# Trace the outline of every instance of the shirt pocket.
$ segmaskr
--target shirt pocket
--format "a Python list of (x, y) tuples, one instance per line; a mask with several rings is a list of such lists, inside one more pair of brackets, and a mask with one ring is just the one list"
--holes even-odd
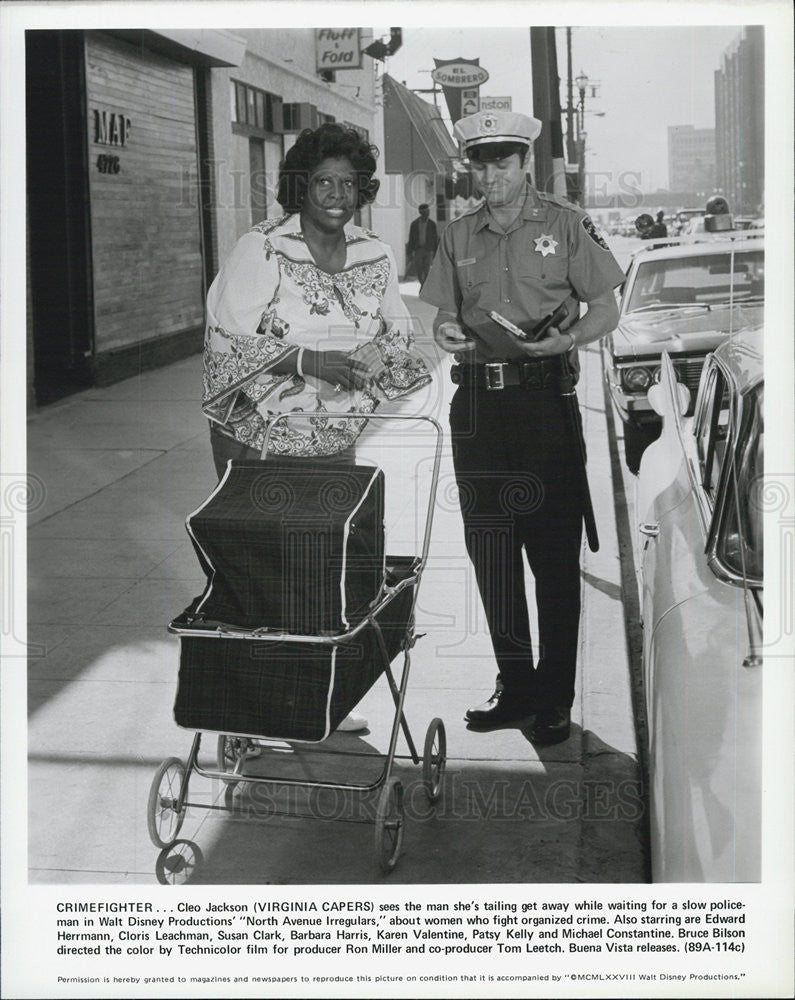
[(562, 247), (558, 246), (555, 253), (543, 256), (541, 252), (531, 248), (522, 258), (517, 267), (517, 274), (519, 278), (529, 280), (558, 282), (567, 280), (570, 260), (567, 254), (560, 252)]
[(464, 296), (478, 296), (482, 290), (482, 286), (488, 282), (490, 277), (490, 269), (486, 260), (472, 260), (458, 266), (459, 283)]

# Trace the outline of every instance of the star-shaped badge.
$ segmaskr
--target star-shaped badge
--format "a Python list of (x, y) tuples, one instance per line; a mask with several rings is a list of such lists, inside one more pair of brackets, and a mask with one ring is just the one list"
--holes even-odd
[(541, 236), (535, 239), (535, 251), (541, 253), (543, 257), (550, 255), (554, 255), (556, 248), (559, 244), (551, 235), (542, 234)]

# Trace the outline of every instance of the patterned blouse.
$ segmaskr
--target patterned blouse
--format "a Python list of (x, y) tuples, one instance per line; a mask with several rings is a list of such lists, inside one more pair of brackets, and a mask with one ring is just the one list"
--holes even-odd
[[(373, 413), (382, 398), (395, 399), (428, 384), (430, 375), (422, 357), (413, 350), (411, 320), (399, 293), (396, 263), (391, 249), (371, 232), (349, 224), (345, 227), (346, 265), (338, 274), (328, 274), (317, 267), (302, 234), (298, 213), (260, 223), (240, 239), (216, 277), (208, 293), (203, 376), (203, 411), (220, 431), (242, 443), (261, 450), (270, 418), (287, 410), (312, 413), (307, 419), (280, 420), (269, 438), (269, 454), (296, 456), (330, 456), (352, 445), (367, 423), (366, 419), (335, 419), (336, 413)], [(269, 373), (275, 363), (301, 348), (351, 351), (370, 341), (377, 345), (386, 368), (372, 390), (337, 391), (329, 383), (306, 376)]]

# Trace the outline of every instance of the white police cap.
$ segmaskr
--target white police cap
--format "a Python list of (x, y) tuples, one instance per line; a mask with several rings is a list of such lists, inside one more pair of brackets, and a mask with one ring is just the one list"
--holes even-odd
[(511, 142), (523, 143), (528, 145), (536, 139), (541, 132), (542, 124), (539, 120), (521, 113), (498, 111), (482, 111), (460, 119), (454, 126), (454, 135), (462, 145), (465, 151), (486, 143)]

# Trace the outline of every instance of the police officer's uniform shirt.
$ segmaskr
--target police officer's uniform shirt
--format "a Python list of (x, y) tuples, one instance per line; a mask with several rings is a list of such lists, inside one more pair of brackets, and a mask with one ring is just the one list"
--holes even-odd
[[(517, 325), (540, 321), (569, 297), (587, 303), (623, 282), (626, 277), (586, 213), (562, 199), (539, 192), (528, 184), (526, 201), (519, 216), (505, 232), (488, 211), (486, 204), (448, 224), (419, 298), (442, 310), (457, 315), (464, 326), (474, 327), (487, 321), (489, 311), (495, 310)], [(494, 358), (490, 349), (479, 340), (475, 359), (470, 351), (468, 360), (486, 361)], [(527, 359), (517, 347), (514, 357)]]

